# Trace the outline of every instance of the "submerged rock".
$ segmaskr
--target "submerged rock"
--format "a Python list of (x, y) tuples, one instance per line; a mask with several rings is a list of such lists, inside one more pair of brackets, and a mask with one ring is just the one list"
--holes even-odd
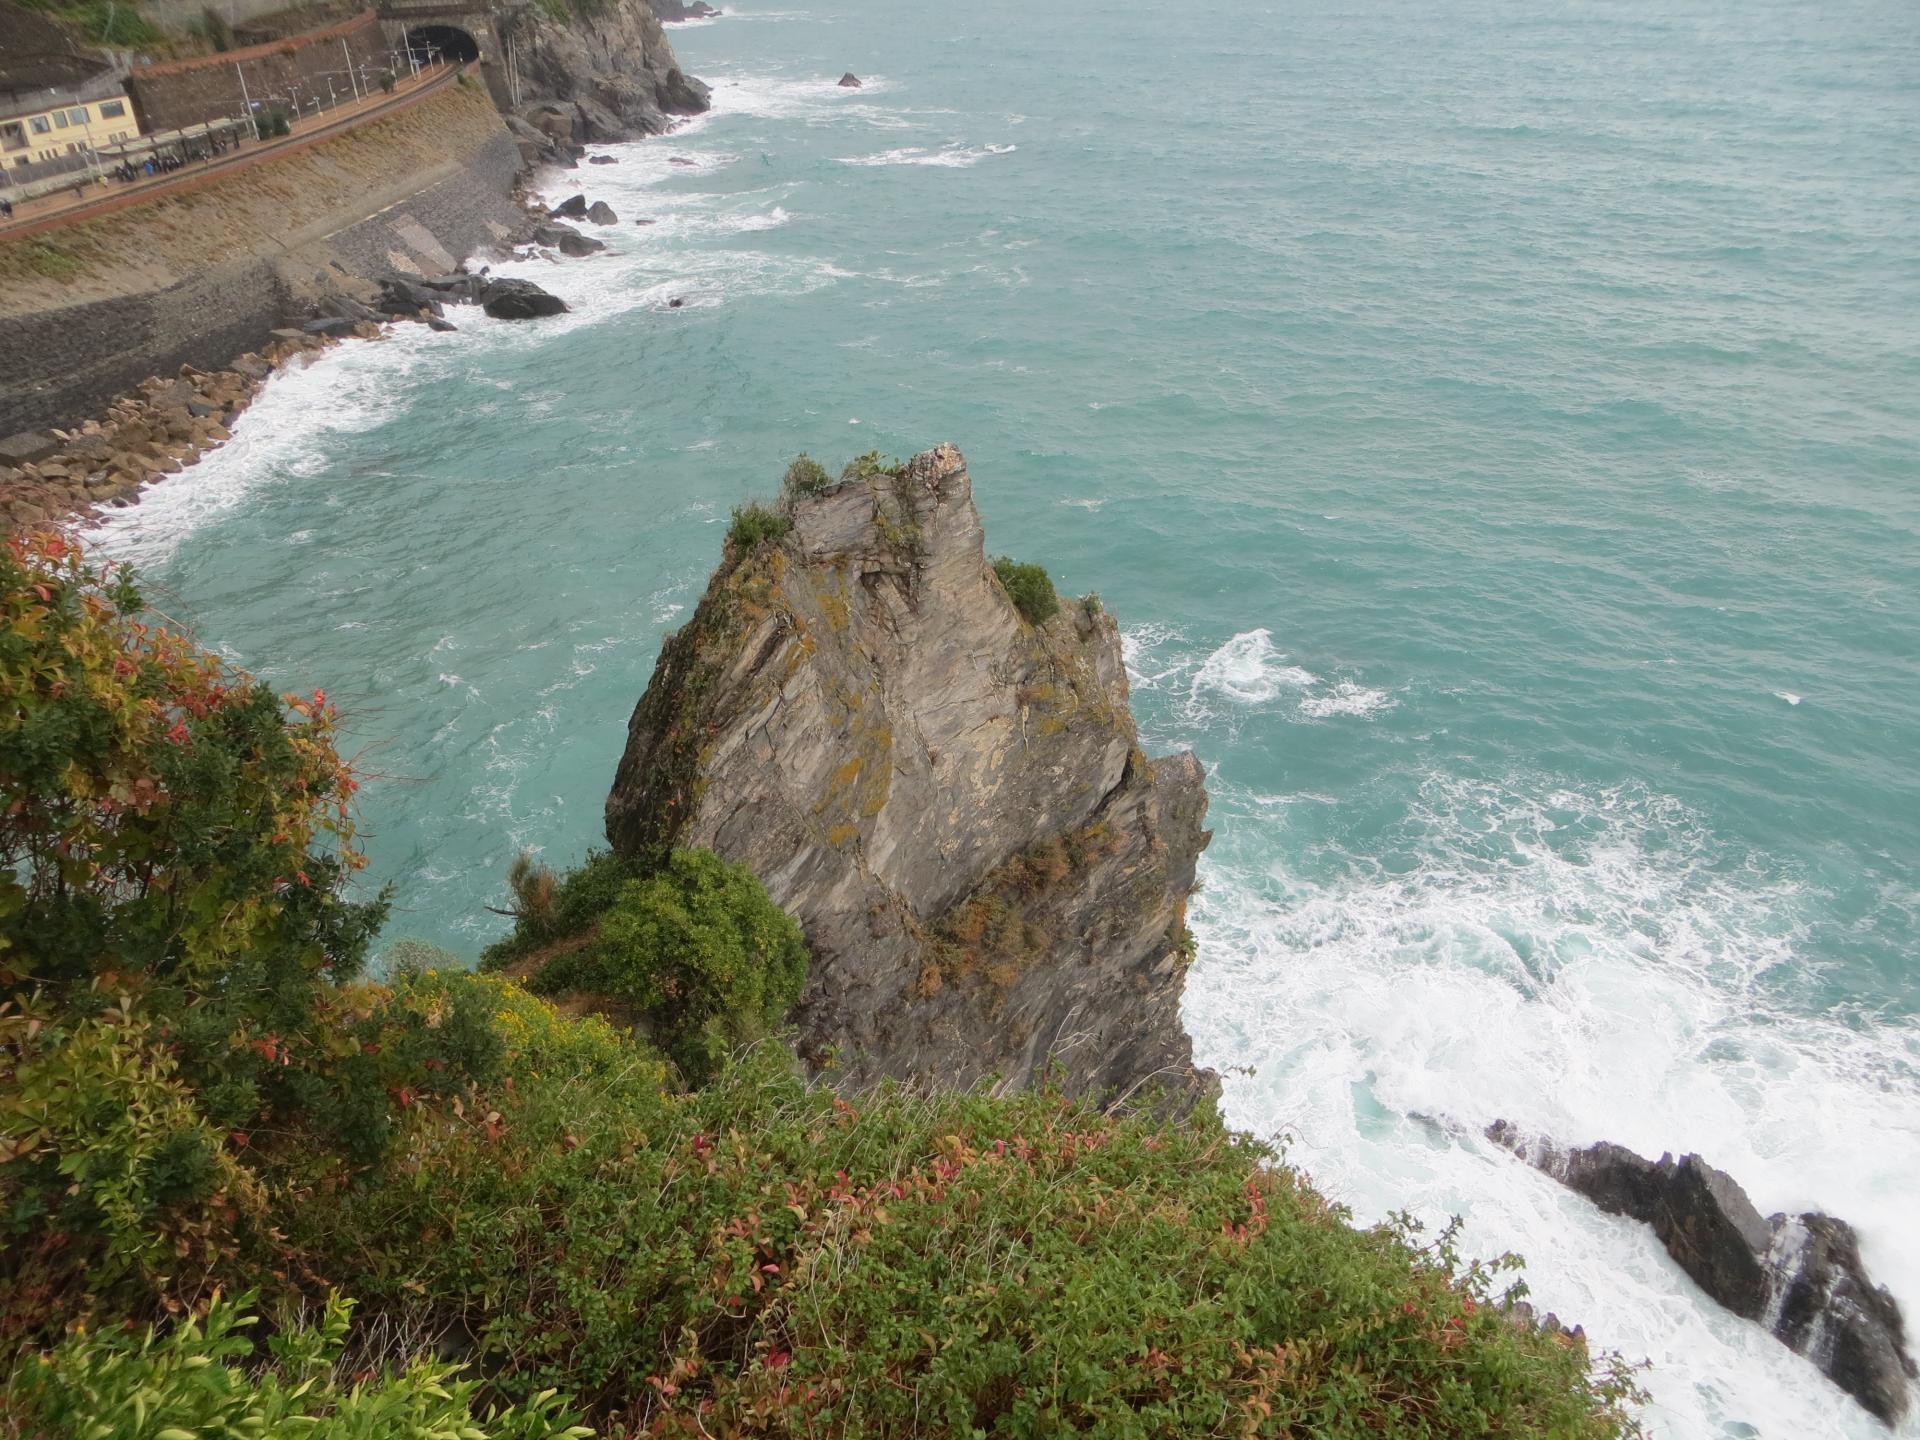
[(604, 201), (596, 201), (587, 209), (585, 218), (592, 223), (603, 225), (610, 225), (618, 223), (617, 213)]
[(480, 294), (480, 302), (485, 313), (495, 318), (506, 319), (536, 318), (567, 312), (569, 308), (564, 301), (526, 280), (502, 278), (489, 281)]
[(619, 853), (653, 858), (672, 846), (705, 846), (749, 867), (805, 929), (815, 960), (796, 1017), (810, 1061), (835, 1060), (835, 1082), (858, 1086), (884, 1077), (954, 1088), (990, 1076), (1024, 1087), (1052, 1066), (1068, 1091), (1114, 1096), (1160, 1086), (1177, 1107), (1213, 1090), (1212, 1072), (1196, 1071), (1177, 1009), (1191, 948), (1184, 924), (1207, 802), (1202, 769), (1191, 753), (1151, 762), (1138, 749), (1116, 622), (1097, 608), (1070, 602), (1037, 627), (1023, 620), (988, 564), (964, 458), (948, 445), (887, 471), (785, 502), (790, 533), (744, 554), (731, 545), (691, 622), (668, 640), (637, 709), (607, 809), (607, 835)]
[(863, 88), (863, 82), (853, 72), (849, 71), (844, 73), (838, 83), (840, 88)]
[(1896, 1426), (1910, 1409), (1910, 1384), (1920, 1373), (1907, 1353), (1904, 1320), (1891, 1294), (1868, 1279), (1851, 1226), (1818, 1212), (1762, 1218), (1738, 1183), (1694, 1154), (1651, 1161), (1609, 1141), (1581, 1149), (1565, 1149), (1501, 1120), (1488, 1127), (1485, 1135), (1608, 1211), (1648, 1223), (1674, 1259), (1711, 1299), (1744, 1318), (1756, 1321), (1793, 1350), (1805, 1356), (1877, 1418)]
[(597, 155), (588, 157), (587, 163), (597, 165), (613, 165), (619, 163), (618, 158), (611, 156)]

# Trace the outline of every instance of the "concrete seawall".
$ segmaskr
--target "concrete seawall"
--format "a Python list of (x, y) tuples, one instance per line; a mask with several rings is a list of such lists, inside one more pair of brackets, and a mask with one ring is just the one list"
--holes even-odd
[(476, 86), (454, 86), (409, 111), (229, 178), (28, 239), (0, 244), (0, 434), (75, 421), (151, 374), (171, 372), (184, 362), (212, 369), (259, 345), (310, 298), (347, 274), (434, 273), (514, 233), (526, 218), (510, 196), (522, 157), (484, 91)]

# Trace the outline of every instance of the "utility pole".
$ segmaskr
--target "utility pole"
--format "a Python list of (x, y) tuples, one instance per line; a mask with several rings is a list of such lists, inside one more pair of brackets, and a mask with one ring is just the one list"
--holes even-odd
[(247, 91), (242, 62), (236, 61), (235, 66), (239, 81), (247, 117), (251, 123), (257, 140), (261, 138), (258, 121), (254, 113), (252, 103)]
[(349, 78), (353, 88), (354, 97), (357, 102), (361, 97), (357, 78), (355, 75), (353, 57), (347, 41), (343, 36), (341, 43), (344, 55), (347, 61)]

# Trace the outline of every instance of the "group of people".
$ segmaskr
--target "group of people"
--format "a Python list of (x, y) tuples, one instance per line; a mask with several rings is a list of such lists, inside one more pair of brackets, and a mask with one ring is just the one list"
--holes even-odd
[(114, 178), (124, 183), (177, 171), (189, 164), (224, 154), (231, 147), (225, 139), (217, 137), (204, 146), (195, 146), (168, 153), (156, 153), (137, 165), (130, 159), (108, 173)]
[[(128, 159), (99, 176), (89, 173), (81, 175), (72, 186), (72, 195), (84, 197), (91, 187), (111, 179), (124, 184), (175, 172), (193, 163), (212, 159), (238, 147), (238, 140), (223, 136), (212, 136), (202, 144), (184, 145), (173, 151), (154, 154), (137, 163)], [(0, 223), (14, 216), (14, 201), (8, 196), (0, 195)]]

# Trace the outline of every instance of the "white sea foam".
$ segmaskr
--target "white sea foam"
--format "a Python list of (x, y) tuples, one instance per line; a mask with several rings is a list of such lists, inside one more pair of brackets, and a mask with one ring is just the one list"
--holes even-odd
[(1800, 888), (1761, 857), (1727, 854), (1695, 814), (1673, 799), (1637, 789), (1576, 790), (1536, 775), (1496, 784), (1432, 777), (1394, 834), (1367, 847), (1395, 863), (1322, 862), (1308, 879), (1274, 857), (1290, 853), (1288, 807), (1214, 781), (1229, 843), (1208, 859), (1193, 918), (1202, 956), (1189, 978), (1185, 1016), (1203, 1062), (1252, 1069), (1227, 1075), (1224, 1106), (1233, 1122), (1262, 1134), (1291, 1133), (1291, 1157), (1367, 1222), (1408, 1206), (1430, 1221), (1461, 1213), (1471, 1254), (1524, 1253), (1535, 1301), (1585, 1325), (1595, 1344), (1652, 1360), (1653, 1428), (1671, 1436), (1870, 1436), (1876, 1425), (1801, 1359), (1704, 1299), (1642, 1227), (1612, 1218), (1479, 1138), (1480, 1127), (1498, 1116), (1577, 1145), (1606, 1137), (1650, 1154), (1696, 1150), (1738, 1177), (1763, 1211), (1825, 1208), (1859, 1226), (1870, 1269), (1911, 1309), (1920, 1299), (1920, 1256), (1908, 1244), (1911, 1175), (1920, 1172), (1920, 1026), (1808, 1014), (1778, 993), (1805, 969)]
[(1192, 684), (1193, 705), (1204, 708), (1209, 697), (1220, 696), (1242, 705), (1262, 705), (1287, 692), (1318, 684), (1318, 677), (1306, 670), (1287, 663), (1287, 657), (1274, 647), (1270, 631), (1264, 628), (1238, 634), (1208, 656), (1195, 673)]
[(449, 365), (459, 336), (441, 334), (408, 325), (383, 342), (346, 342), (301, 365), (292, 365), (270, 376), (245, 414), (232, 426), (232, 438), (180, 472), (150, 486), (136, 505), (106, 513), (89, 535), (107, 553), (150, 569), (170, 556), (183, 537), (250, 499), (262, 486), (299, 484), (329, 468), (335, 438), (366, 431), (407, 407), (409, 374)]
[(919, 146), (901, 147), (874, 154), (854, 157), (841, 157), (839, 163), (859, 167), (921, 166), (945, 168), (968, 168), (991, 156), (1007, 154), (1018, 148), (1012, 145), (967, 146), (959, 142), (952, 142), (938, 149)]
[(1397, 703), (1386, 691), (1361, 685), (1354, 681), (1342, 680), (1327, 688), (1302, 696), (1296, 708), (1299, 714), (1316, 720), (1339, 716), (1367, 717), (1395, 707)]
[(1784, 701), (1791, 706), (1799, 706), (1802, 702), (1804, 697), (1794, 693), (1782, 690), (1772, 692), (1775, 697)]

